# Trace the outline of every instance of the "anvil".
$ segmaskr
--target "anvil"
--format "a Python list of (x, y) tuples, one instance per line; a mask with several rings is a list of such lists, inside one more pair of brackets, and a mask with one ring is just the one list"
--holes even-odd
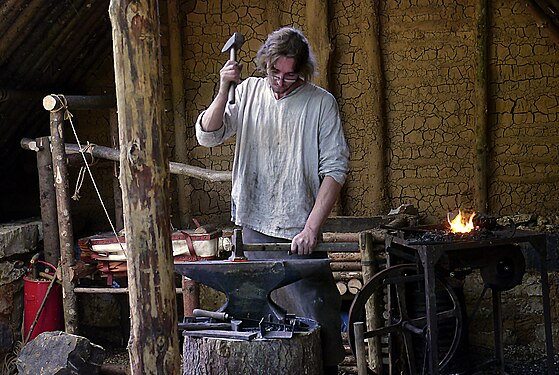
[(238, 261), (220, 260), (210, 261), (178, 262), (174, 264), (176, 272), (224, 293), (226, 297), (226, 302), (218, 311), (225, 312), (236, 319), (260, 319), (270, 315), (279, 321), (284, 321), (286, 311), (271, 300), (270, 295), (275, 289), (288, 285), (311, 275), (319, 269), (328, 265), (329, 259), (296, 259), (292, 260), (270, 260)]

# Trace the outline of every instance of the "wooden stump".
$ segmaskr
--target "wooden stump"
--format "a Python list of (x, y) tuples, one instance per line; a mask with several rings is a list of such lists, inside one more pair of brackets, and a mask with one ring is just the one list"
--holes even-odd
[(185, 336), (183, 346), (183, 375), (213, 375), (217, 374), (230, 375), (256, 374), (263, 375), (292, 374), (321, 375), (323, 371), (321, 346), (319, 328), (316, 328), (308, 332), (294, 334), (292, 338), (270, 339), (255, 339), (248, 341), (203, 337)]

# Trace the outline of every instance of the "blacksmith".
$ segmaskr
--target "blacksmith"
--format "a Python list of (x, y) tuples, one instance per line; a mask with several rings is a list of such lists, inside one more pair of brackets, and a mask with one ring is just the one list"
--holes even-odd
[[(321, 226), (329, 215), (346, 178), (349, 153), (343, 132), (337, 101), (329, 92), (311, 83), (310, 79), (315, 73), (315, 59), (307, 40), (300, 30), (285, 27), (271, 33), (256, 55), (256, 66), (265, 77), (249, 77), (241, 82), (241, 64), (229, 60), (220, 71), (220, 86), (217, 94), (208, 108), (199, 115), (196, 124), (196, 135), (200, 144), (209, 147), (220, 144), (236, 133), (236, 143), (232, 177), (232, 221), (243, 228), (243, 243), (291, 242), (291, 256), (306, 258), (326, 256), (313, 252), (318, 240)], [(325, 373), (337, 373), (337, 365), (344, 357), (340, 331), (340, 310), (341, 300), (330, 270), (327, 266), (312, 278), (303, 280), (276, 291), (272, 298), (290, 313), (317, 320), (321, 325)], [(267, 259), (290, 256), (276, 252), (247, 255), (253, 259)], [(236, 100), (234, 104), (228, 103), (228, 89), (232, 81), (238, 84), (235, 91)]]

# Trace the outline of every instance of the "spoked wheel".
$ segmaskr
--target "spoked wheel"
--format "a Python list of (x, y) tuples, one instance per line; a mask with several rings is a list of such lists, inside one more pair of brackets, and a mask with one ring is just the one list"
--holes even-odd
[[(367, 355), (369, 374), (381, 373), (381, 366), (387, 369), (388, 364), (399, 369), (397, 373), (428, 374), (428, 360), (426, 334), (427, 326), (425, 303), (424, 279), (422, 274), (418, 274), (418, 267), (414, 264), (403, 264), (390, 267), (376, 274), (355, 297), (349, 311), (348, 326), (349, 342), (353, 353), (355, 354), (355, 338), (353, 327), (354, 322), (366, 322), (366, 309), (374, 320), (373, 327), (366, 327), (364, 336), (369, 348)], [(454, 354), (460, 341), (462, 326), (462, 316), (458, 299), (450, 284), (437, 277), (436, 287), (439, 358), (439, 368), (446, 366)]]

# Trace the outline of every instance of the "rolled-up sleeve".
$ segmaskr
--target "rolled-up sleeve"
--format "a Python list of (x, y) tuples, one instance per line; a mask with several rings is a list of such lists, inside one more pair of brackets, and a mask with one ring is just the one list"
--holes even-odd
[(204, 115), (206, 111), (202, 111), (199, 115), (195, 124), (196, 137), (200, 145), (207, 147), (212, 147), (221, 144), (225, 139), (225, 126), (223, 125), (218, 129), (211, 132), (207, 132), (202, 129), (201, 122)]
[(341, 185), (345, 183), (349, 167), (349, 149), (346, 142), (336, 101), (332, 97), (332, 100), (325, 104), (325, 110), (320, 120), (319, 141), (319, 174), (322, 179), (328, 175)]
[(210, 132), (204, 131), (201, 124), (202, 119), (206, 112), (206, 109), (200, 113), (196, 121), (195, 126), (196, 137), (200, 145), (207, 147), (211, 147), (219, 145), (225, 142), (229, 138), (236, 134), (239, 114), (241, 110), (240, 107), (243, 101), (244, 88), (248, 80), (246, 80), (236, 87), (235, 94), (238, 102), (234, 104), (227, 104), (223, 115), (222, 125), (219, 129)]

